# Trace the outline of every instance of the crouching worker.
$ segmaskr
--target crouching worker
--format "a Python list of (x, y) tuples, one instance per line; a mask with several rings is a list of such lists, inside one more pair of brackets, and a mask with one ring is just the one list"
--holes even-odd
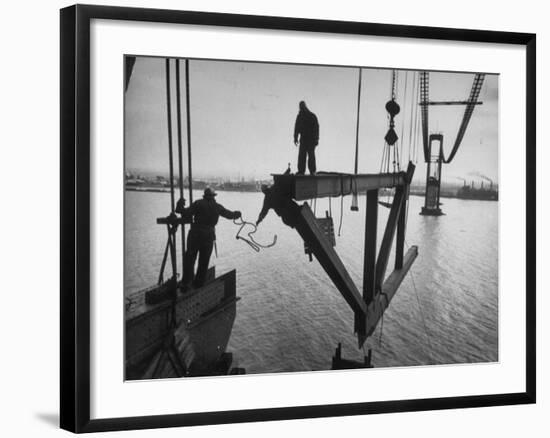
[[(210, 188), (206, 188), (203, 195), (203, 199), (195, 201), (191, 206), (185, 208), (185, 199), (180, 199), (177, 204), (176, 212), (184, 216), (192, 219), (191, 227), (187, 237), (187, 248), (184, 260), (184, 265), (183, 288), (188, 288), (191, 284), (195, 287), (200, 287), (204, 284), (215, 239), (215, 227), (218, 222), (219, 216), (229, 219), (236, 219), (241, 217), (241, 211), (229, 211), (215, 201), (216, 192)], [(194, 266), (198, 255), (199, 259), (196, 274), (194, 274)]]
[(273, 209), (277, 215), (281, 217), (282, 221), (289, 227), (294, 228), (296, 224), (297, 217), (300, 212), (299, 206), (291, 199), (280, 192), (277, 186), (270, 186), (263, 184), (261, 187), (264, 197), (263, 205), (256, 222), (256, 227), (264, 220), (270, 209)]

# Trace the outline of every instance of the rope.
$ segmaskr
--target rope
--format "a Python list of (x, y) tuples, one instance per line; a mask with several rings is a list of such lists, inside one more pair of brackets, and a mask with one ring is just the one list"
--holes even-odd
[[(316, 173), (319, 175), (336, 175), (340, 176), (340, 224), (338, 230), (338, 237), (341, 237), (341, 232), (343, 220), (343, 212), (344, 190), (344, 177), (349, 177), (350, 179), (349, 192), (353, 194), (354, 190), (354, 183), (355, 185), (355, 193), (357, 193), (357, 180), (354, 174), (334, 171), (320, 171)], [(332, 217), (331, 199), (329, 196), (329, 200), (330, 216)], [(313, 203), (313, 200), (309, 201)]]
[[(239, 218), (240, 222), (237, 222), (237, 219), (232, 220), (235, 225), (240, 226), (240, 227), (235, 237), (238, 240), (242, 240), (248, 244), (254, 251), (259, 252), (262, 248), (264, 249), (272, 247), (276, 244), (277, 240), (277, 235), (274, 235), (273, 242), (269, 244), (264, 245), (257, 242), (252, 235), (257, 232), (257, 226), (253, 223), (245, 221), (241, 218)], [(243, 229), (246, 225), (252, 226), (253, 230), (247, 233), (248, 238), (241, 236), (240, 234)]]
[(342, 236), (341, 235), (341, 231), (343, 219), (343, 213), (344, 185), (344, 174), (340, 174), (340, 191), (341, 195), (340, 198), (341, 202), (340, 205), (340, 222), (338, 232), (338, 237)]
[[(183, 162), (182, 139), (181, 107), (181, 95), (180, 72), (180, 60), (176, 58), (176, 101), (177, 121), (178, 165), (178, 182), (180, 199), (184, 199), (183, 174)], [(182, 223), (181, 237), (182, 259), (182, 263), (181, 268), (183, 273), (185, 265), (185, 260), (183, 255), (185, 252), (186, 245), (185, 238), (185, 225)]]
[(394, 153), (393, 170), (394, 174), (396, 171), (396, 167), (398, 172), (399, 170), (400, 172), (400, 157), (399, 150), (397, 146), (394, 146)]
[[(420, 79), (419, 78), (415, 81), (417, 85), (416, 90), (416, 98), (415, 111), (414, 134), (414, 145), (413, 149), (414, 153), (414, 159), (415, 165), (418, 161), (418, 144), (419, 120), (418, 115), (419, 111), (419, 107), (418, 103), (420, 99), (420, 88), (419, 83)], [(416, 76), (418, 77), (418, 72)]]
[(408, 218), (409, 202), (409, 198), (410, 186), (407, 186), (406, 200), (406, 204), (405, 221), (405, 233), (406, 233), (408, 222)]
[(391, 97), (394, 101), (397, 93), (397, 85), (398, 73), (396, 70), (392, 70), (392, 80), (391, 93)]
[[(396, 165), (396, 159), (398, 159), (398, 146), (395, 144), (393, 145), (394, 149), (393, 153), (393, 157), (390, 157), (390, 145), (385, 141), (384, 143), (382, 159), (380, 168), (380, 172), (390, 173), (390, 161), (394, 160), (393, 161), (393, 170), (395, 173)], [(390, 99), (395, 102), (396, 99), (397, 91), (398, 73), (396, 70), (392, 70), (392, 76), (390, 84)], [(387, 118), (389, 126), (393, 128), (392, 120), (393, 120), (388, 112)]]
[(363, 69), (359, 68), (358, 87), (357, 111), (357, 115), (356, 136), (355, 161), (354, 166), (355, 174), (359, 173), (358, 172), (358, 153), (359, 145), (358, 147), (359, 137), (360, 114), (361, 89), (362, 75), (362, 70)]
[(343, 207), (344, 209), (343, 203), (344, 197), (342, 193), (341, 199), (341, 203), (340, 210), (341, 208), (340, 215), (340, 221), (338, 233), (338, 237), (342, 236), (341, 235), (341, 231), (343, 220)]
[(193, 204), (193, 188), (192, 165), (192, 156), (191, 135), (190, 94), (190, 82), (189, 63), (189, 59), (186, 59), (185, 66), (186, 92), (186, 106), (187, 128), (188, 157), (188, 172), (189, 194), (190, 205)]
[(379, 173), (382, 173), (384, 164), (386, 151), (387, 147), (386, 147), (387, 145), (385, 144), (383, 149), (383, 153), (381, 162), (380, 169)]
[(431, 352), (433, 351), (432, 345), (431, 343), (430, 336), (427, 329), (424, 313), (421, 305), (419, 296), (414, 279), (413, 273), (411, 270), (411, 278), (415, 292), (416, 297), (420, 312), (422, 320), (424, 330), (428, 344), (428, 356), (431, 363), (434, 363)]
[(415, 111), (415, 98), (416, 83), (415, 78), (416, 72), (414, 72), (412, 78), (411, 101), (410, 108), (411, 106), (410, 115), (409, 132), (408, 155), (408, 161), (411, 162), (411, 151), (413, 140), (412, 134), (413, 132), (413, 123)]
[[(404, 117), (403, 117), (401, 125), (401, 130), (400, 147), (399, 156), (402, 157), (403, 155), (404, 129), (405, 125), (405, 121)], [(403, 108), (406, 108), (407, 99), (408, 77), (408, 71), (406, 71), (405, 74), (405, 84), (404, 91), (403, 104)], [(400, 168), (400, 161), (398, 161), (398, 168)]]
[[(432, 357), (431, 353), (433, 350), (429, 333), (427, 327), (423, 310), (420, 300), (418, 290), (417, 290), (412, 269), (411, 268), (410, 274), (417, 302), (421, 316), (424, 331), (425, 335), (428, 345), (428, 356), (431, 363), (435, 363)], [(409, 246), (405, 239), (405, 243), (409, 248)]]
[(381, 325), (378, 344), (379, 347), (382, 346), (382, 337), (383, 333), (384, 317), (385, 311), (382, 315), (381, 320)]
[(170, 70), (170, 59), (166, 57), (165, 62), (165, 69), (166, 91), (167, 119), (168, 138), (169, 158), (170, 191), (171, 199), (171, 210), (172, 214), (175, 210), (174, 189), (173, 162), (172, 139), (172, 131), (171, 98), (171, 93)]

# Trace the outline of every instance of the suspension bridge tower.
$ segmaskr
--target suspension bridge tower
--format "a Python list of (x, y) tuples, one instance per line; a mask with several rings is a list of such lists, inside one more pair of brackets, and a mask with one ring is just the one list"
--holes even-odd
[[(425, 201), (420, 213), (422, 215), (439, 216), (444, 214), (441, 209), (440, 196), (442, 164), (447, 164), (451, 162), (456, 154), (462, 141), (476, 105), (482, 104), (478, 99), (484, 80), (485, 74), (479, 73), (474, 76), (472, 88), (468, 99), (463, 101), (429, 101), (429, 72), (423, 71), (420, 75), (420, 98), (424, 159), (427, 165), (425, 196)], [(463, 117), (452, 149), (450, 155), (446, 158), (444, 154), (442, 133), (433, 133), (429, 134), (429, 127), (428, 123), (429, 119), (428, 108), (437, 105), (464, 105), (465, 109)]]
[[(441, 134), (431, 134), (429, 137), (428, 151), (429, 149), (429, 159), (427, 162), (427, 170), (425, 196), (424, 206), (422, 207), (421, 214), (424, 215), (438, 216), (444, 214), (440, 207), (441, 170), (442, 169), (443, 135)], [(434, 143), (436, 143), (436, 147), (434, 151)]]

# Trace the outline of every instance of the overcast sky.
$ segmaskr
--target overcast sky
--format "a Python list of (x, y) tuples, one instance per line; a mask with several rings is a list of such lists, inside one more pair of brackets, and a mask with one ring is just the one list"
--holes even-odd
[[(320, 141), (317, 150), (318, 171), (353, 172), (354, 168), (358, 83), (358, 68), (215, 61), (190, 60), (190, 81), (192, 160), (194, 177), (215, 177), (267, 179), (270, 174), (283, 172), (290, 162), (295, 173), (297, 153), (292, 136), (299, 101), (303, 99), (318, 118), (320, 126)], [(125, 127), (126, 169), (162, 173), (168, 173), (168, 148), (165, 70), (165, 59), (138, 57), (126, 92)], [(472, 175), (479, 172), (498, 182), (498, 75), (486, 75), (480, 98), (484, 103), (476, 107), (459, 151), (452, 162), (443, 168), (443, 181), (458, 182), (457, 177), (480, 180)], [(388, 122), (385, 106), (391, 91), (391, 70), (363, 68), (362, 73), (359, 142), (359, 173), (379, 172)], [(468, 98), (474, 75), (470, 73), (448, 73), (430, 72), (430, 100), (464, 100)], [(396, 118), (396, 130), (399, 137), (403, 137), (402, 153), (405, 163), (409, 156), (410, 133), (414, 106), (412, 96), (414, 72), (398, 71), (398, 101), (402, 110)], [(443, 132), (446, 155), (450, 154), (464, 111), (464, 106), (430, 106), (430, 132)], [(183, 145), (187, 148), (185, 101), (185, 63), (181, 62)], [(172, 102), (174, 153), (176, 155), (175, 84), (175, 69), (172, 61)], [(414, 180), (422, 180), (426, 177), (420, 141), (418, 141), (418, 164)], [(184, 155), (184, 168), (187, 169), (187, 155)]]

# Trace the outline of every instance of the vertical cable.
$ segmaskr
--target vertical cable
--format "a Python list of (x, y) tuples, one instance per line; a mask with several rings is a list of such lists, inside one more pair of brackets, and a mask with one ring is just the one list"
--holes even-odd
[[(171, 93), (170, 74), (170, 61), (167, 57), (165, 61), (166, 79), (167, 105), (168, 138), (169, 152), (170, 189), (171, 199), (171, 211), (173, 215), (175, 210), (174, 193), (174, 185), (173, 162), (172, 137)], [(177, 281), (177, 265), (175, 249), (175, 228), (173, 228), (167, 224), (169, 245), (170, 249), (170, 256), (173, 274), (173, 279)]]
[(174, 196), (173, 177), (173, 162), (172, 139), (171, 102), (170, 69), (170, 63), (167, 57), (165, 61), (166, 81), (167, 105), (167, 119), (168, 135), (169, 157), (170, 186), (171, 200), (171, 212), (174, 212), (175, 208)]
[[(360, 114), (361, 87), (362, 77), (362, 70), (363, 69), (359, 68), (358, 87), (357, 110), (356, 138), (355, 161), (354, 172), (356, 176), (358, 173), (358, 144), (359, 136)], [(352, 198), (351, 211), (358, 211), (358, 207), (357, 190), (355, 189), (352, 194)]]
[(180, 73), (180, 60), (176, 58), (176, 87), (177, 103), (176, 107), (177, 111), (177, 130), (178, 152), (179, 178), (179, 190), (180, 198), (183, 198), (183, 164), (182, 141), (181, 116), (181, 96)]
[(190, 114), (190, 106), (189, 67), (189, 61), (190, 60), (186, 59), (185, 67), (186, 75), (186, 103), (187, 125), (187, 130), (188, 152), (188, 167), (189, 189), (189, 194), (190, 204), (194, 203), (193, 202), (192, 165), (191, 132), (190, 123), (191, 125)]
[(360, 114), (360, 110), (361, 90), (362, 74), (362, 70), (363, 69), (359, 68), (358, 90), (357, 109), (357, 115), (356, 134), (356, 138), (355, 161), (355, 165), (354, 172), (357, 176), (358, 170), (358, 144), (359, 134)]
[(415, 100), (416, 82), (415, 80), (416, 72), (413, 72), (412, 77), (411, 101), (411, 105), (409, 129), (409, 134), (408, 157), (408, 162), (412, 161), (411, 158), (411, 151), (413, 140), (412, 135), (412, 131), (415, 112)]
[[(181, 127), (181, 95), (180, 72), (180, 60), (176, 58), (176, 80), (177, 106), (177, 129), (178, 151), (179, 177), (179, 191), (180, 199), (183, 199), (184, 196), (183, 191), (183, 159)], [(185, 236), (185, 226), (182, 222), (181, 236), (182, 256), (182, 277), (184, 273)]]
[[(400, 170), (400, 165), (401, 165), (400, 161), (403, 156), (403, 146), (404, 138), (405, 118), (403, 113), (402, 121), (401, 126), (402, 124), (400, 143), (399, 157), (398, 166), (398, 170)], [(405, 83), (403, 101), (403, 106), (404, 110), (406, 110), (407, 100), (406, 102), (407, 97), (408, 75), (409, 71), (405, 71)]]
[(420, 120), (418, 116), (419, 112), (420, 96), (421, 91), (420, 84), (420, 76), (417, 72), (417, 83), (415, 113), (414, 137), (414, 149), (415, 165), (418, 161), (418, 145), (419, 141), (418, 138), (420, 130), (419, 123), (420, 125)]

